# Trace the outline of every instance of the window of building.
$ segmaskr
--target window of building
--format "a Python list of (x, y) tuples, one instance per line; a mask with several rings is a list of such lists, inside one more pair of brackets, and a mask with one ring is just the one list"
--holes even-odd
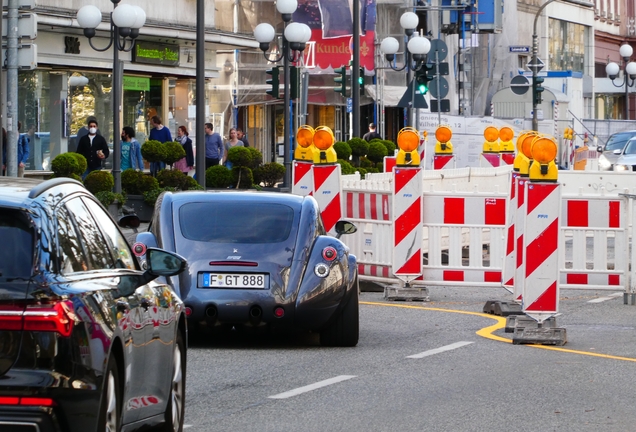
[(565, 21), (554, 19), (549, 19), (549, 52), (548, 69), (554, 71), (567, 71), (584, 72), (585, 62), (585, 43), (589, 29), (585, 26)]

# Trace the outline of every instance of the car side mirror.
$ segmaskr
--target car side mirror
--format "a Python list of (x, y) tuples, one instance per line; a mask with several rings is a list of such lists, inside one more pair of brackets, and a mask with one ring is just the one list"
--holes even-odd
[(187, 261), (182, 257), (174, 253), (166, 251), (162, 249), (154, 248), (148, 248), (146, 252), (146, 259), (147, 269), (146, 274), (150, 275), (152, 280), (154, 277), (165, 276), (174, 276), (184, 271), (187, 265)]
[(613, 151), (613, 154), (618, 155), (620, 155), (622, 153), (622, 149), (617, 149)]
[(138, 216), (134, 214), (127, 214), (129, 215), (125, 215), (118, 220), (118, 225), (123, 228), (138, 228), (140, 225), (140, 220)]
[(341, 220), (336, 223), (335, 229), (337, 234), (336, 238), (340, 238), (343, 234), (352, 234), (356, 232), (357, 231), (357, 227), (352, 222), (345, 220)]
[(601, 145), (597, 146), (597, 151), (598, 153), (602, 153), (603, 151), (603, 147), (604, 146)]

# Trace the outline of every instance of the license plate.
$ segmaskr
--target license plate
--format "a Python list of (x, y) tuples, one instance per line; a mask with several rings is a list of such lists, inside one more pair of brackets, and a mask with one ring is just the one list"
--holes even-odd
[(202, 275), (201, 286), (205, 288), (237, 288), (260, 289), (264, 289), (268, 287), (268, 274), (257, 274), (251, 273), (247, 274), (235, 273), (203, 273)]

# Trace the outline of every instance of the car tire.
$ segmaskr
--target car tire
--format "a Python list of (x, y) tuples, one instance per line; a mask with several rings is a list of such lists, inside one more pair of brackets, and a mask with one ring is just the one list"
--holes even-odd
[(357, 276), (349, 299), (340, 313), (332, 323), (320, 333), (320, 342), (322, 346), (353, 347), (357, 345), (359, 337), (359, 290)]
[(108, 362), (102, 394), (97, 432), (119, 432), (121, 425), (121, 393), (118, 367), (114, 357), (111, 356)]
[(173, 359), (172, 378), (170, 382), (170, 390), (168, 402), (164, 416), (165, 420), (163, 426), (160, 430), (163, 432), (182, 432), (184, 423), (185, 403), (186, 367), (186, 356), (185, 343), (181, 332), (178, 332), (174, 350)]

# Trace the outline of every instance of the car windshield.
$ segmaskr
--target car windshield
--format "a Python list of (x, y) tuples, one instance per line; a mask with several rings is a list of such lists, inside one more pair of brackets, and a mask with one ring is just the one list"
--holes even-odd
[(16, 278), (30, 278), (33, 265), (33, 232), (28, 223), (25, 216), (20, 212), (13, 210), (0, 209), (0, 238), (4, 246), (0, 250), (0, 280), (6, 280)]
[(189, 240), (204, 242), (229, 243), (277, 243), (285, 241), (289, 236), (294, 218), (294, 212), (292, 208), (283, 204), (243, 201), (223, 201), (219, 202), (203, 202), (189, 203), (182, 206), (179, 211), (179, 222), (182, 235)]
[(608, 151), (611, 150), (621, 149), (622, 150), (625, 145), (627, 141), (636, 136), (636, 132), (626, 132), (622, 133), (617, 133), (612, 135), (609, 139), (606, 145), (604, 150)]
[(623, 153), (626, 155), (631, 155), (636, 154), (636, 139), (632, 139), (628, 141), (628, 142)]

